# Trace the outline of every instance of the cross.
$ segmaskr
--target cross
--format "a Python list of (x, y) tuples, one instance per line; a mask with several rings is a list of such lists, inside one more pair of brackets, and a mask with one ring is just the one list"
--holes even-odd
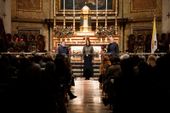
[(170, 18), (170, 12), (168, 12), (167, 17)]

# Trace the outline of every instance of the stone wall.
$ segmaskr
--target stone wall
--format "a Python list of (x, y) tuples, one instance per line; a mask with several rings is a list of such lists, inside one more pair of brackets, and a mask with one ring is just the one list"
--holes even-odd
[(162, 0), (162, 3), (164, 7), (162, 9), (162, 32), (165, 33), (170, 33), (170, 12), (169, 8), (170, 4), (170, 0)]
[[(155, 14), (157, 17), (157, 27), (158, 33), (161, 33), (162, 23), (161, 25), (162, 5), (162, 0), (118, 0), (119, 2), (118, 11), (118, 16), (121, 20), (121, 18), (126, 18), (127, 20), (125, 29), (120, 28), (119, 32), (120, 36), (120, 45), (121, 51), (122, 51), (126, 50), (127, 46), (127, 37), (131, 34), (140, 32), (138, 33), (142, 33), (151, 32), (152, 28), (153, 15)], [(46, 46), (47, 50), (51, 50), (53, 45), (52, 42), (52, 26), (50, 29), (50, 33), (46, 23), (45, 20), (49, 19), (53, 20), (53, 0), (28, 0), (30, 1), (24, 0), (11, 0), (12, 8), (12, 33), (16, 33), (19, 30), (25, 29), (27, 30), (31, 29), (32, 30), (36, 29), (35, 30), (39, 29), (41, 34), (43, 34), (46, 38)], [(59, 0), (56, 0), (56, 9), (58, 12), (59, 8)], [(62, 24), (63, 19), (62, 19), (58, 22), (61, 26)], [(61, 13), (60, 11), (58, 14), (57, 12), (57, 17), (60, 14), (61, 17)]]
[(39, 30), (40, 32), (40, 34), (44, 35), (46, 38), (46, 50), (50, 50), (51, 46), (47, 46), (50, 44), (47, 42), (51, 41), (49, 40), (52, 35), (51, 30), (50, 32), (48, 28), (47, 21), (45, 20), (49, 20), (53, 18), (53, 6), (52, 2), (53, 0), (18, 0), (12, 0), (12, 32), (13, 34), (23, 30), (24, 31), (35, 31)]
[(161, 8), (162, 10), (162, 0), (119, 0), (119, 17), (125, 18), (129, 19), (128, 20), (124, 33), (124, 36), (122, 35), (123, 31), (121, 31), (121, 36), (123, 41), (121, 42), (124, 43), (124, 48), (122, 47), (121, 46), (121, 50), (126, 50), (127, 46), (127, 38), (130, 34), (139, 33), (146, 34), (144, 33), (151, 32), (152, 30), (152, 23), (154, 15), (155, 14), (157, 18), (157, 32), (160, 33), (161, 33), (161, 27), (162, 29), (161, 23), (161, 19), (162, 13)]
[(3, 20), (4, 25), (5, 29), (6, 34), (7, 33), (11, 33), (11, 0), (0, 0), (0, 16)]
[(5, 4), (4, 0), (0, 0), (0, 5), (1, 3), (0, 8), (0, 16), (2, 19), (5, 12), (5, 6), (4, 8)]

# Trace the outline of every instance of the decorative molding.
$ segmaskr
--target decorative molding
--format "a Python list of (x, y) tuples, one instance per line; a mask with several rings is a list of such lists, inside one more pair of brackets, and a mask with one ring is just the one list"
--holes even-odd
[(31, 34), (37, 36), (40, 34), (40, 29), (36, 28), (28, 28), (24, 27), (26, 28), (22, 27), (19, 27), (18, 30), (18, 34), (25, 34), (30, 35)]
[(153, 12), (153, 9), (154, 11), (157, 7), (157, 0), (131, 0), (130, 4), (131, 8), (131, 12)]
[(141, 35), (146, 34), (151, 34), (152, 32), (152, 26), (133, 26), (132, 30), (133, 28), (133, 34), (137, 35), (136, 34), (138, 35), (141, 34)]
[(12, 22), (18, 22), (23, 23), (21, 22), (26, 23), (45, 23), (45, 20), (43, 19), (34, 19), (20, 18), (12, 18)]
[(38, 12), (42, 11), (42, 0), (16, 0), (17, 4), (17, 10), (20, 11), (28, 12), (29, 11), (34, 12)]

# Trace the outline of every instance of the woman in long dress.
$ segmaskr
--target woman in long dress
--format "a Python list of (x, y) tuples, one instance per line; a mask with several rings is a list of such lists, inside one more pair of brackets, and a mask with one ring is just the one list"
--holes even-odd
[(89, 80), (91, 76), (92, 78), (93, 74), (93, 63), (92, 63), (94, 51), (93, 46), (92, 47), (89, 39), (88, 37), (86, 40), (86, 43), (84, 47), (83, 48), (83, 54), (84, 62), (83, 75), (87, 81), (88, 80)]

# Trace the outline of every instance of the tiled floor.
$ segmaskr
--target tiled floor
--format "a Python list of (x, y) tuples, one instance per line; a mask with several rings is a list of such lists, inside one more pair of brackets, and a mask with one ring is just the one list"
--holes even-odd
[(67, 106), (68, 112), (69, 113), (111, 113), (111, 109), (110, 111), (109, 106), (104, 106), (104, 104), (102, 102), (102, 92), (100, 88), (99, 87), (99, 81), (98, 83), (97, 78), (92, 78), (89, 80), (84, 80), (84, 78), (76, 78), (75, 81), (75, 86), (72, 87), (72, 89), (73, 93), (78, 97), (72, 100), (69, 100), (68, 107)]

